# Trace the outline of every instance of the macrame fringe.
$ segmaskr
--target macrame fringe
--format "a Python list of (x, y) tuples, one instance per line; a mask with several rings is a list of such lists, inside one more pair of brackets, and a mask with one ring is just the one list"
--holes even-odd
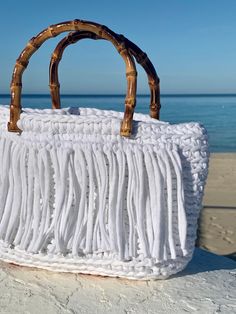
[(49, 149), (27, 146), (2, 137), (0, 143), (0, 239), (12, 246), (30, 253), (67, 254), (74, 256), (86, 256), (86, 254), (112, 254), (121, 260), (128, 261), (135, 257), (146, 258), (152, 258), (157, 262), (187, 255), (187, 220), (185, 210), (184, 189), (180, 156), (175, 146), (158, 148), (152, 145), (140, 146), (142, 145), (98, 144), (88, 143), (75, 144), (73, 149), (69, 148), (55, 147)]

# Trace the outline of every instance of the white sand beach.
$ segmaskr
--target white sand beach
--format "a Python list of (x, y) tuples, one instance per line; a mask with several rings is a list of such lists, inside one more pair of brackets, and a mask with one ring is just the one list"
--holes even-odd
[(236, 253), (236, 154), (232, 153), (219, 153), (211, 155), (210, 160), (209, 171), (203, 204), (204, 204), (204, 208), (202, 212), (200, 223), (199, 244), (201, 247), (215, 253), (224, 255)]
[(236, 207), (236, 153), (212, 153), (210, 157), (209, 169), (209, 173), (205, 190), (204, 205), (209, 207), (210, 206), (231, 207)]

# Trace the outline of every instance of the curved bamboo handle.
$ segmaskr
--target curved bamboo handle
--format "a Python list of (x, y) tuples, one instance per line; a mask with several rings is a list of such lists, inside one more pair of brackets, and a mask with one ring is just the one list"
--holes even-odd
[(136, 45), (132, 42), (126, 38), (124, 36), (125, 43), (128, 48), (128, 50), (135, 58), (138, 63), (143, 67), (146, 72), (148, 78), (148, 82), (150, 90), (151, 97), (150, 98), (150, 115), (151, 117), (159, 120), (160, 118), (160, 111), (161, 107), (160, 98), (160, 80), (152, 63), (145, 52), (144, 52)]
[[(64, 38), (59, 42), (54, 51), (50, 62), (49, 73), (49, 83), (52, 101), (53, 107), (57, 108), (61, 108), (60, 99), (60, 84), (58, 78), (58, 67), (64, 51), (66, 47), (77, 42), (82, 39), (90, 38), (96, 40), (103, 39), (96, 34), (89, 31), (70, 32), (67, 37)], [(154, 67), (147, 55), (137, 46), (132, 42), (126, 38), (122, 35), (119, 35), (120, 39), (124, 42), (130, 53), (134, 56), (136, 60), (144, 69), (147, 73), (151, 96), (150, 101), (150, 115), (152, 118), (159, 119), (160, 115), (160, 96), (159, 79), (157, 75)]]
[[(77, 31), (79, 32), (74, 32), (70, 33), (64, 38), (60, 41), (54, 50), (51, 57), (49, 69), (49, 84), (52, 102), (52, 108), (59, 109), (61, 108), (60, 93), (60, 85), (58, 77), (58, 67), (64, 51), (67, 46), (75, 43), (79, 40), (84, 38), (90, 38), (95, 40), (100, 38), (97, 34), (87, 31)], [(72, 36), (72, 34), (77, 34), (77, 36)]]
[(125, 108), (124, 117), (121, 123), (120, 135), (127, 137), (131, 135), (133, 115), (136, 102), (136, 92), (137, 74), (134, 59), (129, 53), (125, 45), (125, 42), (121, 39), (119, 35), (115, 33), (105, 26), (92, 22), (80, 20), (76, 20), (72, 21), (68, 21), (53, 25), (44, 30), (35, 37), (32, 38), (20, 55), (16, 62), (13, 72), (11, 86), (10, 120), (8, 124), (8, 130), (12, 132), (19, 132), (21, 131), (16, 124), (20, 117), (21, 109), (22, 74), (27, 66), (30, 58), (47, 39), (54, 37), (64, 32), (73, 31), (89, 31), (104, 39), (112, 42), (124, 60), (126, 64), (127, 88), (127, 92), (125, 102)]

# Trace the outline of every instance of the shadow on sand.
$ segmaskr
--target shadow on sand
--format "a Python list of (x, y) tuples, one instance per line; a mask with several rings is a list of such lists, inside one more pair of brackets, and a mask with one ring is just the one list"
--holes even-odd
[(233, 270), (233, 268), (236, 272), (236, 262), (233, 260), (229, 258), (211, 253), (198, 248), (196, 248), (192, 259), (186, 268), (181, 272), (171, 277), (172, 278), (181, 276), (192, 275), (207, 272), (219, 270)]

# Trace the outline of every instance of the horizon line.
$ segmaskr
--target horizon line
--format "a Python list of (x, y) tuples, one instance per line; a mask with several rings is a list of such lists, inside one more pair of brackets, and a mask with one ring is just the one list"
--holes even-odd
[[(220, 96), (225, 97), (236, 96), (236, 93), (161, 93), (160, 96), (163, 97), (207, 97)], [(71, 97), (69, 98), (76, 97), (124, 97), (127, 95), (123, 94), (118, 94), (120, 93), (113, 94), (105, 93), (107, 94), (98, 93), (100, 94), (93, 93), (95, 94), (89, 94), (85, 93), (77, 94), (70, 93), (70, 94), (65, 93), (60, 95), (62, 97)], [(34, 96), (43, 97), (50, 97), (50, 93), (22, 93), (22, 97), (36, 97)], [(7, 98), (11, 96), (10, 93), (0, 93), (0, 97)], [(137, 97), (148, 97), (151, 95), (147, 93), (148, 94), (137, 94)]]

